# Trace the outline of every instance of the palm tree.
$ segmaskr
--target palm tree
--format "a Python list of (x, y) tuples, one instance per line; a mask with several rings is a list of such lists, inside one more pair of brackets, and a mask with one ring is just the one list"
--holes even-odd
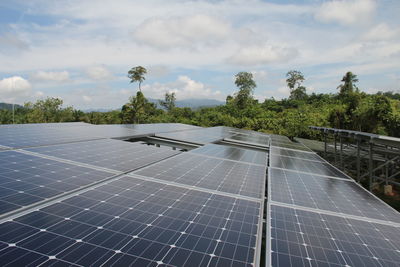
[(141, 93), (141, 84), (145, 79), (144, 74), (148, 73), (147, 72), (146, 68), (145, 68), (141, 66), (136, 66), (138, 67), (130, 68), (132, 69), (128, 71), (128, 76), (131, 80), (130, 83), (137, 82), (139, 82), (139, 90)]
[(340, 85), (339, 84), (338, 89), (340, 89), (340, 95), (345, 95), (351, 93), (352, 93), (354, 88), (358, 88), (354, 85), (357, 81), (358, 83), (357, 75), (356, 75), (351, 72), (347, 72), (343, 77), (341, 81), (345, 83)]

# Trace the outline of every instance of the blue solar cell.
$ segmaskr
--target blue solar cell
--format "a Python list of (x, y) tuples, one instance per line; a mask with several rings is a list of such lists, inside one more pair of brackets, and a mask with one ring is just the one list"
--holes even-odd
[(272, 205), (270, 210), (271, 214), (271, 260), (272, 266), (392, 266), (397, 266), (400, 261), (400, 228), (397, 226), (392, 226), (380, 224), (338, 216), (329, 215), (279, 206)]
[(264, 166), (243, 163), (217, 159), (198, 155), (191, 153), (184, 153), (174, 157), (152, 165), (150, 167), (140, 169), (134, 173), (140, 175), (197, 187), (246, 196), (257, 198), (261, 198), (265, 185), (266, 167)]
[[(250, 201), (146, 181), (127, 176), (118, 179), (62, 201), (7, 222), (0, 225), (0, 244), (4, 244), (0, 254), (5, 260), (10, 260), (9, 249), (17, 250), (21, 255), (17, 263), (41, 263), (45, 266), (53, 264), (102, 265), (131, 265), (150, 266), (159, 264), (200, 266), (225, 264), (243, 266), (255, 263), (256, 246), (259, 236), (259, 224), (261, 213), (261, 206), (259, 202)], [(31, 253), (31, 261), (24, 261), (26, 252)]]
[(158, 147), (150, 146), (145, 144), (128, 142), (118, 140), (106, 139), (82, 142), (31, 148), (26, 150), (48, 156), (51, 156), (72, 161), (110, 169), (125, 172), (130, 170), (134, 170), (180, 153), (179, 151), (175, 151), (167, 147)]
[(50, 198), (51, 198), (66, 192), (86, 186), (112, 176), (114, 174), (106, 172), (42, 158), (13, 151), (2, 151), (0, 155), (0, 215)]

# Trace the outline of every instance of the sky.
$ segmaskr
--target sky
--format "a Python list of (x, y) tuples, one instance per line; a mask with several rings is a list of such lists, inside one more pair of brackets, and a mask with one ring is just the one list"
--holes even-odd
[(141, 65), (148, 70), (142, 90), (146, 97), (160, 99), (167, 92), (175, 92), (178, 100), (192, 98), (225, 100), (226, 96), (235, 92), (234, 75), (241, 71), (252, 72), (257, 85), (253, 95), (261, 101), (273, 97), (277, 99), (288, 97), (289, 91), (285, 82), (285, 75), (290, 70), (300, 70), (304, 75), (308, 93), (335, 93), (342, 77), (349, 70), (359, 77), (358, 88), (369, 93), (400, 90), (400, 0), (337, 0), (329, 1), (307, 0), (300, 1), (290, 0), (273, 1), (253, 0), (167, 0), (148, 0), (144, 1), (126, 0), (56, 0), (0, 1), (0, 102), (20, 103), (51, 97), (61, 97), (66, 105), (81, 109), (100, 108), (120, 108), (137, 90), (137, 84), (131, 84), (127, 74), (130, 68)]

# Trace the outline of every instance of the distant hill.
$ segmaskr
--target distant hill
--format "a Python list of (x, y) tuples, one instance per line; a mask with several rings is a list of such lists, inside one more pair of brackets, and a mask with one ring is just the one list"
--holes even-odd
[[(0, 103), (0, 109), (7, 110), (12, 110), (13, 106), (12, 108), (13, 104), (5, 103)], [(14, 107), (15, 109), (19, 108), (23, 108), (22, 107), (21, 105), (15, 104)]]

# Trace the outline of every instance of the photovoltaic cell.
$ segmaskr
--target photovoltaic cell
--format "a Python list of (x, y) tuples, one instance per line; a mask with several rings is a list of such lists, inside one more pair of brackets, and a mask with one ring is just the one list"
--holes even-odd
[(93, 183), (114, 175), (109, 173), (42, 158), (24, 154), (14, 151), (4, 151), (0, 153), (0, 215), (40, 201), (54, 197), (58, 195)]
[(327, 176), (338, 177), (347, 179), (351, 179), (349, 177), (328, 163), (322, 162), (317, 162), (295, 158), (282, 156), (278, 155), (274, 155), (270, 154), (270, 167), (273, 167), (286, 169), (293, 170), (310, 173), (314, 174)]
[(74, 143), (25, 149), (29, 151), (59, 158), (106, 168), (124, 172), (136, 169), (180, 153), (179, 151), (175, 151), (170, 148), (149, 146), (145, 144), (128, 142), (119, 140), (105, 139), (91, 141)]
[(236, 142), (248, 144), (259, 146), (268, 147), (270, 142), (270, 140), (268, 136), (262, 135), (249, 135), (241, 134), (237, 134), (235, 135), (234, 135), (224, 139), (224, 140), (234, 142)]
[(256, 164), (265, 165), (267, 164), (267, 153), (265, 152), (239, 148), (229, 146), (212, 144), (208, 144), (201, 147), (190, 151), (190, 153), (203, 154), (201, 155), (211, 156), (219, 158), (232, 160)]
[(0, 225), (0, 263), (11, 263), (15, 266), (30, 264), (48, 266), (54, 264), (89, 266), (89, 265), (122, 266), (154, 266), (158, 264), (172, 266), (250, 266), (255, 263), (255, 248), (259, 237), (260, 206), (258, 202), (249, 201), (150, 182), (125, 176), (117, 180), (37, 211), (28, 214)]
[(337, 216), (328, 215), (307, 211), (272, 205), (270, 210), (271, 236), (272, 266), (285, 266), (283, 267), (305, 266), (398, 266), (400, 259), (400, 228), (398, 227), (374, 223)]
[(269, 175), (271, 190), (271, 200), (284, 203), (324, 210), (375, 219), (400, 223), (400, 214), (396, 211), (388, 206), (355, 183), (351, 181), (340, 180), (331, 178), (279, 169), (269, 168)]
[(272, 141), (271, 144), (271, 146), (276, 147), (292, 149), (297, 150), (306, 151), (311, 152), (311, 150), (302, 144), (300, 143), (293, 143), (295, 142), (290, 143), (286, 142)]
[(315, 153), (311, 153), (293, 150), (276, 147), (271, 147), (270, 150), (270, 154), (276, 156), (294, 157), (295, 158), (311, 160), (316, 161), (325, 162), (320, 156)]
[(188, 153), (184, 153), (174, 157), (152, 165), (134, 172), (135, 174), (197, 187), (202, 188), (215, 190), (257, 198), (261, 198), (263, 190), (265, 185), (266, 167), (262, 166), (217, 159)]
[(181, 131), (172, 133), (168, 133), (156, 134), (157, 137), (160, 137), (175, 140), (193, 143), (198, 144), (204, 144), (211, 143), (220, 140), (233, 135), (235, 135), (229, 131), (232, 129), (228, 127), (211, 127), (209, 128), (202, 128), (193, 130)]
[(128, 125), (96, 125), (81, 123), (54, 123), (50, 124), (33, 124), (11, 125), (0, 125), (0, 145), (8, 146), (14, 148), (20, 148), (46, 145), (57, 144), (87, 140), (92, 140), (104, 138), (125, 138), (151, 134), (153, 135), (158, 132), (170, 132), (175, 131), (195, 129), (200, 127), (181, 124), (150, 124)]

